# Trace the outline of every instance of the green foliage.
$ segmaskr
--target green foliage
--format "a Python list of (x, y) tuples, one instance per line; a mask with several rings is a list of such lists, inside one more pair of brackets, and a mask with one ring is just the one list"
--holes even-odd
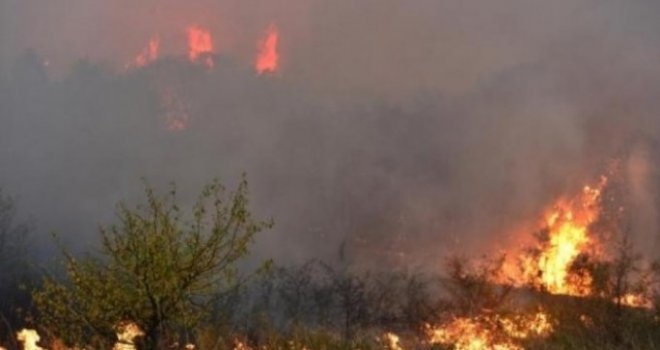
[(166, 340), (174, 341), (178, 331), (192, 329), (206, 318), (214, 300), (241, 281), (236, 267), (240, 259), (246, 256), (255, 234), (270, 227), (272, 223), (255, 221), (248, 210), (247, 181), (243, 178), (236, 190), (227, 196), (224, 187), (216, 181), (205, 187), (193, 209), (189, 220), (184, 221), (181, 211), (175, 203), (176, 193), (173, 189), (167, 197), (158, 197), (150, 187), (146, 189), (147, 204), (133, 209), (121, 204), (118, 211), (120, 224), (101, 229), (102, 245), (99, 256), (89, 256), (79, 259), (65, 252), (65, 262), (68, 280), (63, 282), (47, 277), (42, 288), (34, 292), (34, 297), (43, 325), (70, 343), (77, 344), (106, 345), (114, 340), (115, 326), (122, 321), (135, 322), (145, 331), (147, 346), (153, 349)]

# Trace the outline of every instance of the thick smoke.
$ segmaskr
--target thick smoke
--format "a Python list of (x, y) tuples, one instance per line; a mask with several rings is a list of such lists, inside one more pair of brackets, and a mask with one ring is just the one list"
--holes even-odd
[[(139, 201), (143, 178), (161, 189), (174, 180), (189, 198), (205, 182), (217, 175), (230, 184), (247, 171), (257, 215), (274, 218), (277, 228), (259, 238), (258, 254), (286, 261), (343, 256), (355, 263), (437, 263), (447, 251), (479, 252), (507, 239), (514, 228), (537, 222), (539, 212), (559, 194), (577, 190), (597, 177), (614, 158), (627, 162), (635, 234), (646, 248), (655, 245), (657, 218), (658, 159), (660, 72), (660, 4), (647, 0), (617, 1), (576, 0), (544, 1), (515, 0), (385, 1), (140, 1), (62, 0), (40, 1), (0, 0), (0, 186), (18, 198), (21, 210), (35, 218), (45, 247), (52, 246), (44, 233), (56, 230), (69, 243), (80, 246), (94, 243), (97, 225), (114, 222), (114, 204), (121, 200)], [(211, 29), (217, 48), (216, 67), (211, 70), (186, 62), (184, 28), (194, 23)], [(252, 68), (256, 43), (263, 30), (275, 22), (281, 31), (281, 68), (274, 76), (257, 76)], [(161, 59), (144, 68), (124, 71), (125, 64), (156, 34), (162, 42)], [(187, 129), (176, 132), (167, 130), (167, 118), (186, 115)]]

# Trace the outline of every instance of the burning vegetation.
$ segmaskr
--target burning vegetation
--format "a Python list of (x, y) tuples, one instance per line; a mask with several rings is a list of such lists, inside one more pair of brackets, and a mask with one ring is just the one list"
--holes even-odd
[[(204, 27), (197, 25), (190, 25), (185, 30), (187, 42), (187, 57), (190, 63), (201, 64), (210, 69), (215, 67), (214, 57), (216, 54), (216, 47), (213, 36), (210, 30)], [(262, 37), (258, 41), (256, 47), (256, 58), (254, 64), (254, 69), (259, 75), (267, 73), (274, 73), (278, 71), (280, 67), (280, 52), (279, 48), (280, 34), (278, 27), (274, 24), (270, 24)], [(129, 62), (125, 66), (126, 69), (136, 69), (143, 68), (155, 62), (160, 58), (161, 46), (161, 42), (158, 37), (154, 37), (149, 40), (147, 45)]]
[[(579, 339), (580, 348), (644, 348), (658, 339), (653, 270), (643, 271), (624, 233), (616, 243), (605, 241), (597, 228), (618, 223), (606, 209), (609, 203), (618, 219), (625, 211), (611, 199), (618, 180), (602, 176), (596, 185), (583, 187), (577, 194), (560, 197), (545, 213), (534, 243), (518, 255), (519, 273), (511, 273), (509, 257), (495, 257), (473, 260), (455, 257), (448, 260), (446, 277), (405, 272), (374, 274), (312, 261), (300, 267), (279, 268), (253, 276), (248, 284), (236, 279), (234, 263), (243, 255), (252, 235), (270, 224), (251, 221), (246, 205), (246, 182), (226, 202), (222, 200), (224, 190), (217, 182), (206, 189), (193, 212), (194, 221), (187, 229), (171, 197), (159, 197), (147, 189), (148, 206), (134, 211), (122, 206), (123, 226), (102, 231), (106, 259), (79, 261), (66, 255), (71, 286), (48, 277), (34, 295), (40, 316), (40, 326), (52, 339), (47, 344), (68, 344), (72, 347), (165, 348), (282, 349), (318, 349), (334, 346), (344, 349), (390, 349), (518, 350), (532, 348), (566, 348), (566, 337)], [(40, 336), (33, 330), (25, 329), (16, 338), (28, 349), (41, 349)], [(213, 220), (205, 219), (208, 204), (215, 205)], [(221, 313), (208, 312), (219, 307)]]
[(205, 28), (195, 25), (193, 25), (187, 28), (188, 46), (188, 57), (191, 62), (201, 62), (209, 68), (214, 68), (214, 63), (213, 57), (214, 49), (214, 43), (210, 32)]
[(258, 42), (258, 56), (255, 64), (255, 68), (258, 74), (273, 73), (278, 70), (279, 62), (279, 53), (278, 49), (279, 39), (279, 31), (274, 25), (270, 25), (265, 35), (265, 37)]
[(586, 296), (592, 293), (592, 277), (588, 274), (581, 274), (573, 269), (582, 260), (600, 257), (603, 248), (592, 230), (592, 226), (598, 219), (600, 211), (599, 201), (603, 190), (607, 183), (607, 177), (602, 177), (600, 182), (594, 187), (585, 186), (580, 194), (571, 198), (560, 198), (545, 215), (544, 225), (538, 233), (538, 242), (522, 259), (522, 274), (514, 277), (519, 281), (527, 282), (531, 280), (534, 285), (552, 294), (560, 294), (578, 296)]
[[(143, 205), (118, 205), (116, 223), (101, 227), (97, 246), (89, 254), (67, 249), (68, 240), (57, 241), (62, 250), (61, 264), (51, 269), (34, 269), (28, 259), (30, 225), (17, 223), (13, 199), (0, 196), (0, 350), (131, 349), (308, 350), (389, 350), (660, 349), (660, 262), (638, 253), (631, 218), (640, 207), (629, 204), (632, 191), (645, 198), (647, 185), (629, 185), (652, 168), (641, 155), (636, 168), (623, 175), (622, 160), (608, 161), (602, 177), (590, 170), (585, 184), (548, 179), (573, 172), (575, 168), (541, 167), (534, 176), (542, 177), (543, 206), (533, 203), (523, 215), (498, 215), (500, 195), (486, 201), (498, 229), (522, 221), (533, 229), (508, 235), (525, 244), (506, 246), (498, 255), (491, 230), (482, 233), (484, 256), (440, 253), (450, 244), (432, 234), (431, 257), (418, 242), (402, 248), (427, 228), (439, 229), (461, 233), (477, 231), (480, 206), (467, 204), (504, 182), (518, 187), (517, 177), (487, 184), (488, 190), (471, 192), (476, 173), (505, 161), (523, 168), (534, 153), (518, 156), (517, 145), (506, 145), (496, 152), (507, 153), (486, 166), (464, 170), (448, 159), (460, 155), (463, 163), (480, 163), (485, 147), (499, 148), (503, 137), (535, 138), (526, 128), (514, 128), (537, 102), (521, 107), (510, 101), (528, 97), (527, 68), (494, 79), (458, 101), (433, 94), (418, 107), (416, 89), (403, 101), (371, 107), (372, 100), (351, 97), (368, 90), (360, 85), (328, 87), (319, 78), (334, 60), (344, 65), (355, 60), (380, 84), (398, 93), (397, 69), (440, 51), (430, 47), (410, 53), (406, 33), (383, 32), (375, 41), (349, 23), (338, 32), (356, 36), (358, 43), (332, 47), (335, 36), (313, 45), (319, 55), (293, 57), (290, 47), (313, 35), (289, 32), (294, 25), (280, 26), (263, 16), (249, 39), (219, 35), (209, 21), (183, 21), (171, 32), (149, 30), (109, 73), (86, 62), (78, 63), (69, 79), (49, 81), (46, 62), (32, 53), (7, 81), (0, 75), (0, 101), (10, 105), (4, 137), (14, 137), (21, 146), (41, 142), (40, 137), (23, 138), (37, 128), (56, 130), (56, 138), (34, 154), (35, 173), (60, 166), (48, 147), (62, 146), (62, 154), (86, 164), (124, 168), (124, 158), (131, 162), (123, 176), (103, 173), (104, 189), (113, 200), (137, 163), (153, 173), (180, 162), (178, 176), (198, 169), (210, 173), (217, 165), (257, 163), (262, 195), (282, 198), (295, 220), (312, 212), (301, 233), (318, 246), (326, 246), (326, 233), (334, 230), (346, 235), (332, 261), (314, 259), (289, 265), (249, 256), (255, 237), (273, 227), (272, 221), (254, 219), (245, 175), (230, 192), (217, 180), (202, 188), (198, 201), (186, 207), (174, 185), (164, 195), (146, 185)], [(464, 137), (479, 143), (494, 119), (478, 120), (492, 111), (512, 115), (505, 131), (478, 146), (455, 144)], [(374, 270), (351, 258), (366, 252), (351, 246), (353, 237), (382, 256), (397, 255)], [(440, 211), (423, 189), (436, 188), (436, 178), (443, 178), (438, 192), (461, 186)], [(540, 95), (572, 84), (553, 86), (554, 67), (538, 74)], [(61, 141), (71, 130), (95, 151), (74, 157), (75, 146)], [(621, 153), (598, 150), (597, 162), (612, 153), (625, 160), (629, 140), (624, 140)], [(538, 146), (546, 140), (529, 142), (549, 153), (569, 153), (573, 148)], [(288, 196), (298, 182), (307, 184), (313, 195)], [(598, 140), (621, 125), (614, 122), (588, 136)], [(353, 205), (352, 193), (366, 187), (368, 202)], [(329, 20), (304, 25), (320, 31), (336, 30)], [(592, 101), (590, 85), (578, 85), (573, 93)], [(36, 119), (56, 107), (67, 119)], [(420, 78), (441, 65), (416, 65)], [(59, 182), (87, 181), (87, 170), (80, 177), (60, 176)], [(397, 40), (396, 50), (385, 50), (379, 45), (387, 40)], [(4, 155), (20, 149), (7, 141), (0, 149)], [(394, 56), (395, 65), (380, 65), (380, 57)], [(419, 255), (423, 266), (407, 262), (407, 255)], [(403, 188), (381, 195), (383, 184)], [(429, 117), (436, 114), (452, 114), (440, 123)], [(324, 121), (310, 119), (321, 105)], [(427, 151), (433, 147), (452, 149), (440, 155)], [(300, 82), (308, 73), (319, 85)], [(316, 181), (326, 170), (329, 181), (320, 185)], [(434, 183), (431, 187), (404, 185), (425, 181)], [(310, 57), (320, 60), (319, 67), (309, 65)], [(338, 82), (354, 73), (336, 74)], [(76, 203), (87, 210), (92, 200)], [(338, 187), (349, 195), (334, 197)], [(100, 116), (87, 124), (89, 113)], [(354, 172), (364, 161), (373, 163)], [(368, 123), (353, 117), (365, 114)], [(105, 153), (107, 143), (117, 150)], [(429, 33), (426, 27), (411, 33)], [(344, 98), (356, 106), (344, 107)], [(345, 154), (334, 157), (335, 147)], [(133, 137), (125, 145), (121, 136)], [(286, 142), (294, 134), (298, 143)], [(451, 130), (438, 137), (437, 130)], [(544, 162), (556, 157), (544, 154)]]
[(547, 337), (552, 333), (553, 327), (546, 312), (538, 312), (534, 314), (520, 314), (511, 316), (489, 315), (481, 315), (473, 318), (459, 317), (441, 326), (433, 327), (429, 326), (428, 332), (430, 344), (440, 344), (452, 346), (457, 350), (487, 349), (515, 350), (524, 348), (515, 342), (533, 337)]
[[(32, 296), (37, 308), (30, 316), (38, 316), (38, 327), (46, 333), (48, 345), (57, 340), (74, 347), (94, 346), (105, 349), (117, 341), (133, 346), (123, 332), (115, 335), (118, 326), (133, 325), (137, 343), (153, 348), (192, 343), (204, 349), (221, 344), (238, 348), (276, 349), (290, 342), (312, 350), (322, 342), (340, 344), (348, 348), (425, 349), (440, 346), (459, 350), (498, 349), (524, 349), (534, 344), (554, 344), (568, 334), (601, 341), (616, 348), (643, 338), (654, 342), (660, 335), (646, 330), (658, 327), (654, 263), (643, 261), (635, 252), (625, 220), (629, 214), (619, 189), (626, 186), (618, 168), (571, 193), (561, 194), (538, 214), (538, 228), (522, 234), (529, 237), (527, 246), (506, 248), (504, 257), (490, 256), (482, 261), (449, 257), (446, 270), (412, 274), (406, 270), (375, 274), (364, 273), (340, 257), (339, 265), (313, 261), (301, 267), (282, 268), (242, 281), (233, 263), (248, 252), (250, 237), (267, 224), (252, 223), (237, 241), (225, 238), (248, 222), (246, 199), (241, 186), (236, 206), (222, 207), (223, 201), (216, 201), (213, 218), (205, 218), (201, 205), (186, 215), (200, 221), (186, 227), (175, 204), (169, 207), (148, 190), (149, 215), (122, 208), (123, 227), (101, 232), (105, 257), (77, 260), (71, 255), (65, 255), (66, 280), (48, 275)], [(161, 41), (155, 36), (130, 64), (125, 76), (149, 74), (158, 111), (168, 132), (189, 130), (195, 111), (191, 101), (195, 96), (184, 88), (185, 82), (161, 72), (160, 63), (167, 65), (160, 51)], [(187, 30), (188, 54), (174, 63), (178, 69), (189, 70), (203, 78), (219, 74), (215, 43), (209, 29), (191, 25)], [(254, 69), (258, 75), (280, 73), (280, 30), (272, 24), (259, 41)], [(24, 344), (38, 343), (34, 333), (21, 334)], [(219, 195), (221, 187), (217, 184), (203, 196)], [(10, 200), (0, 210), (12, 213)], [(636, 330), (625, 329), (625, 323), (635, 323)], [(20, 324), (25, 315), (11, 319)], [(14, 333), (4, 330), (6, 340)], [(229, 217), (235, 224), (223, 225)], [(10, 283), (23, 284), (17, 278)]]
[[(165, 128), (172, 132), (180, 132), (187, 129), (191, 118), (189, 103), (180, 91), (180, 83), (171, 79), (159, 79), (155, 78), (153, 88), (159, 97), (161, 113), (163, 117)], [(187, 46), (186, 59), (191, 64), (204, 67), (209, 72), (216, 66), (217, 48), (211, 30), (198, 25), (190, 25), (185, 30)], [(256, 47), (256, 57), (253, 68), (258, 75), (273, 74), (280, 70), (280, 53), (279, 49), (280, 33), (278, 27), (274, 24), (270, 24), (265, 32), (263, 37), (258, 40)], [(148, 68), (162, 58), (161, 51), (161, 40), (156, 36), (149, 40), (148, 44), (129, 62), (125, 66), (125, 72), (133, 73), (137, 70)], [(160, 70), (157, 70), (156, 75), (160, 74)]]

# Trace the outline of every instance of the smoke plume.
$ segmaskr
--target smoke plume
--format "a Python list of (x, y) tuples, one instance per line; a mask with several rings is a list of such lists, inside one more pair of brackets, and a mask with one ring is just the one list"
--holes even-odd
[[(114, 205), (122, 199), (130, 203), (140, 200), (142, 179), (161, 189), (174, 180), (188, 202), (205, 181), (217, 176), (230, 184), (247, 171), (256, 215), (274, 218), (275, 229), (258, 238), (257, 254), (289, 262), (315, 257), (347, 259), (357, 263), (436, 263), (448, 251), (478, 252), (511, 239), (514, 229), (534, 223), (542, 209), (559, 194), (578, 189), (597, 177), (613, 158), (627, 163), (634, 233), (640, 245), (654, 246), (658, 224), (657, 208), (660, 71), (660, 4), (649, 0), (555, 0), (348, 1), (200, 1), (0, 0), (0, 187), (18, 198), (20, 210), (36, 220), (40, 245), (53, 246), (45, 233), (56, 230), (65, 241), (80, 247), (95, 243), (97, 226), (114, 222)], [(277, 74), (260, 75), (255, 70), (258, 44), (269, 28), (277, 28)], [(213, 40), (210, 65), (189, 61), (187, 27), (207, 29)], [(129, 65), (157, 37), (159, 47), (140, 65)]]

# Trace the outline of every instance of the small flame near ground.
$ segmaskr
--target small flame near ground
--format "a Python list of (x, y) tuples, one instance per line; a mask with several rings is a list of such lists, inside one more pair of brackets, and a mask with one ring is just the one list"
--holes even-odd
[(201, 62), (209, 68), (215, 67), (212, 55), (214, 52), (214, 44), (212, 36), (209, 30), (197, 25), (192, 25), (187, 28), (188, 46), (188, 57), (191, 62), (196, 63)]
[[(652, 301), (647, 296), (640, 294), (628, 293), (620, 298), (619, 303), (626, 306), (637, 308), (652, 309), (654, 306)], [(614, 302), (618, 302), (615, 299)]]
[(515, 341), (535, 337), (546, 337), (552, 333), (553, 327), (546, 312), (540, 311), (535, 314), (506, 316), (494, 315), (482, 315), (474, 317), (465, 317), (457, 318), (446, 324), (439, 326), (426, 326), (430, 344), (453, 345), (455, 350), (478, 350), (482, 349), (519, 350), (524, 349)]
[(388, 350), (403, 350), (403, 349), (400, 344), (400, 337), (393, 333), (387, 332), (384, 336), (385, 341)]
[[(139, 326), (133, 322), (125, 321), (118, 324), (116, 328), (117, 341), (111, 350), (136, 350), (137, 348), (135, 341), (137, 338), (145, 335)], [(37, 345), (41, 338), (36, 330), (30, 329), (24, 329), (16, 333), (17, 340), (22, 344), (24, 350), (47, 350)], [(184, 349), (189, 350), (193, 350), (196, 348), (194, 344), (185, 344)], [(243, 347), (238, 349), (246, 350), (250, 348)], [(0, 346), (0, 350), (5, 350), (5, 348)], [(65, 348), (62, 344), (60, 348)], [(71, 350), (76, 350), (79, 348), (75, 348)]]
[(28, 329), (24, 329), (17, 333), (17, 340), (22, 343), (24, 350), (46, 350), (36, 344), (40, 341), (40, 337), (36, 330)]
[(132, 322), (127, 321), (120, 323), (117, 327), (117, 343), (114, 345), (113, 350), (137, 350), (134, 342), (136, 338), (140, 337), (145, 335), (138, 325)]
[(279, 41), (279, 29), (274, 25), (270, 25), (267, 30), (264, 37), (259, 41), (257, 46), (258, 50), (258, 56), (255, 64), (255, 68), (258, 74), (273, 73), (277, 71), (279, 66), (279, 53), (278, 49)]

